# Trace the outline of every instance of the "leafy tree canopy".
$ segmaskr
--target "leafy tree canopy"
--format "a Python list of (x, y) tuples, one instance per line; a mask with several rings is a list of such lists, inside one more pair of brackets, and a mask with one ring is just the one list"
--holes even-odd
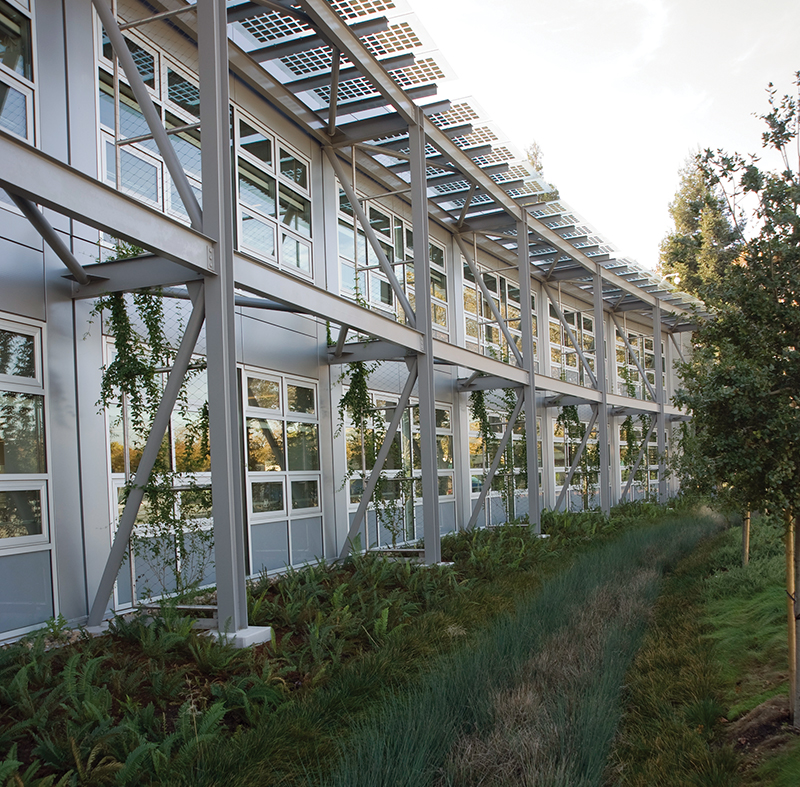
[[(707, 151), (698, 158), (699, 171), (707, 182), (720, 188), (728, 206), (751, 199), (751, 238), (736, 245), (737, 256), (723, 276), (707, 280), (704, 291), (715, 308), (714, 317), (702, 321), (694, 336), (694, 357), (680, 368), (685, 387), (674, 398), (694, 415), (693, 456), (686, 464), (694, 483), (728, 493), (743, 507), (800, 515), (800, 292), (800, 190), (799, 161), (790, 161), (790, 147), (798, 142), (798, 100), (787, 95), (779, 99), (770, 84), (768, 113), (761, 116), (768, 128), (763, 135), (763, 147), (779, 152), (783, 165), (779, 172), (761, 169), (757, 158)], [(800, 71), (794, 83), (800, 87)]]
[(723, 194), (714, 177), (703, 165), (699, 157), (690, 158), (680, 171), (680, 186), (669, 208), (675, 227), (662, 241), (660, 252), (660, 270), (664, 275), (675, 274), (680, 289), (702, 298), (709, 298), (707, 286), (723, 277), (727, 269), (740, 251), (740, 237)]

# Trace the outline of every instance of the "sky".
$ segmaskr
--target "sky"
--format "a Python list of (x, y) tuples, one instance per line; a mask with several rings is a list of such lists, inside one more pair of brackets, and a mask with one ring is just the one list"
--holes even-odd
[(758, 154), (763, 123), (754, 116), (767, 111), (767, 83), (773, 82), (781, 94), (792, 91), (793, 74), (800, 69), (800, 0), (494, 0), (409, 0), (409, 4), (459, 78), (445, 87), (447, 98), (473, 96), (490, 118), (522, 152), (534, 140), (543, 150), (543, 176), (558, 188), (563, 199), (621, 252), (649, 268), (656, 267), (660, 242), (673, 225), (667, 209), (679, 184), (678, 170), (695, 150), (709, 148)]

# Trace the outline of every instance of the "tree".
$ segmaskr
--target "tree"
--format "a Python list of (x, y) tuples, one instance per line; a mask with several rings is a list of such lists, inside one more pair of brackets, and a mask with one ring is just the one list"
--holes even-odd
[[(702, 321), (694, 336), (695, 350), (692, 359), (680, 369), (685, 386), (674, 399), (693, 413), (696, 447), (704, 458), (701, 483), (727, 491), (745, 508), (758, 508), (784, 523), (787, 553), (787, 581), (792, 715), (796, 725), (800, 719), (800, 700), (797, 683), (797, 618), (800, 608), (795, 592), (800, 566), (794, 547), (800, 515), (800, 296), (800, 161), (790, 161), (789, 146), (798, 143), (798, 101), (789, 95), (779, 99), (770, 84), (768, 113), (761, 116), (768, 128), (763, 135), (763, 147), (780, 155), (783, 167), (777, 172), (760, 169), (757, 158), (707, 151), (697, 159), (704, 175), (721, 188), (728, 206), (751, 199), (750, 222), (754, 228), (749, 239), (738, 246), (738, 256), (721, 278), (705, 282), (710, 302), (715, 305), (713, 318)], [(800, 88), (800, 71), (794, 82)]]
[(720, 279), (738, 254), (741, 246), (740, 236), (719, 186), (715, 185), (712, 175), (702, 165), (698, 157), (691, 157), (680, 171), (680, 185), (668, 209), (676, 227), (662, 241), (660, 252), (660, 269), (663, 274), (677, 274), (676, 283), (683, 290), (702, 298), (708, 298), (708, 285)]
[[(541, 147), (536, 141), (532, 141), (527, 147), (525, 151), (529, 163), (543, 180), (543, 161), (544, 155)], [(544, 192), (541, 196), (541, 202), (555, 201), (560, 198), (559, 192), (555, 185), (548, 183), (549, 191)]]

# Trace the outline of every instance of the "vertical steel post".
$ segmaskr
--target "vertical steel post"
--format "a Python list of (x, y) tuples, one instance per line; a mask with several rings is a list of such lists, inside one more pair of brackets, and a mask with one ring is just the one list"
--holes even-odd
[(537, 534), (541, 532), (541, 514), (539, 494), (536, 414), (535, 358), (533, 337), (532, 298), (527, 221), (524, 208), (521, 220), (517, 222), (518, 268), (521, 313), (520, 328), (522, 335), (522, 353), (525, 368), (529, 375), (528, 383), (523, 387), (524, 405), (528, 487), (528, 510), (529, 523)]
[(228, 65), (226, 8), (223, 0), (198, 0), (197, 9), (200, 74), (200, 111), (202, 135), (203, 232), (214, 241), (214, 268), (217, 274), (206, 279), (206, 328), (212, 492), (219, 627), (233, 634), (247, 627), (247, 611), (245, 591), (244, 528), (242, 489), (242, 457), (236, 370), (233, 261), (233, 215), (230, 146), (229, 71)]
[(666, 449), (664, 371), (664, 365), (662, 351), (662, 327), (660, 303), (657, 298), (653, 308), (653, 320), (656, 396), (656, 400), (659, 408), (657, 416), (657, 429), (656, 433), (658, 458), (658, 501), (664, 503), (667, 498), (667, 481), (665, 455)]
[(424, 559), (427, 564), (438, 563), (441, 558), (438, 492), (433, 348), (430, 279), (430, 266), (427, 197), (427, 181), (425, 148), (426, 138), (424, 127), (425, 120), (422, 109), (418, 107), (416, 122), (409, 125), (410, 161), (410, 193), (412, 204), (412, 225), (414, 244), (415, 295), (416, 328), (422, 335), (423, 353), (417, 358), (418, 390), (420, 421), (420, 440), (423, 504)]
[(601, 267), (598, 263), (597, 269), (593, 276), (593, 285), (595, 336), (595, 361), (597, 388), (602, 397), (598, 407), (598, 440), (599, 462), (600, 506), (603, 513), (609, 513), (611, 504), (610, 485), (609, 425), (607, 400), (608, 388), (608, 366), (606, 357), (605, 322), (604, 304), (602, 290), (602, 274)]

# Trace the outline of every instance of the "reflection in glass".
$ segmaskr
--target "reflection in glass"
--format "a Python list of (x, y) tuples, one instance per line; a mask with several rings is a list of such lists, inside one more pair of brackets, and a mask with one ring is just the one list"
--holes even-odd
[(242, 214), (242, 245), (253, 250), (258, 254), (269, 257), (275, 257), (275, 231), (273, 227), (265, 222), (243, 211)]
[(248, 406), (274, 410), (280, 409), (280, 391), (279, 382), (257, 378), (247, 377), (248, 399)]
[(307, 165), (282, 148), (281, 147), (280, 152), (280, 171), (283, 176), (294, 182), (304, 189), (307, 189)]
[(448, 435), (437, 435), (436, 439), (437, 447), (437, 467), (440, 469), (449, 469), (453, 467), (453, 459), (452, 436)]
[(283, 482), (254, 482), (252, 485), (252, 513), (264, 513), (284, 510), (284, 503)]
[(27, 98), (23, 93), (0, 82), (0, 128), (24, 138), (28, 138), (28, 121)]
[(276, 471), (285, 470), (283, 422), (276, 420), (247, 418), (248, 471)]
[(284, 267), (295, 268), (306, 273), (311, 273), (311, 263), (310, 248), (306, 244), (299, 241), (287, 234), (283, 234), (281, 257)]
[[(131, 54), (137, 69), (144, 83), (151, 88), (155, 88), (155, 59), (153, 54), (143, 48), (127, 37), (123, 37)], [(103, 39), (102, 44), (104, 57), (109, 60), (113, 59), (113, 48), (104, 29), (102, 35)]]
[(241, 119), (239, 124), (240, 144), (241, 148), (265, 163), (271, 166), (272, 162), (272, 145), (271, 140)]
[(317, 425), (300, 422), (286, 422), (287, 436), (288, 468), (291, 471), (300, 471), (319, 470), (319, 455)]
[(438, 476), (439, 496), (451, 496), (453, 493), (453, 478), (449, 475)]
[(279, 207), (280, 219), (283, 224), (303, 235), (310, 237), (311, 233), (311, 212), (310, 201), (281, 184), (279, 190)]
[[(120, 150), (120, 161), (122, 173), (122, 188), (137, 195), (154, 202), (159, 202), (158, 170), (155, 166), (149, 163), (125, 150)], [(107, 141), (106, 146), (106, 170), (107, 180), (117, 186), (117, 178), (114, 145)]]
[[(28, 79), (32, 79), (32, 58), (30, 20), (8, 4), (0, 0), (0, 62), (11, 70), (23, 76)], [(0, 97), (1, 99), (3, 86), (0, 86)], [(3, 103), (0, 99), (0, 107)]]
[(183, 109), (199, 118), (200, 112), (200, 95), (199, 88), (171, 69), (168, 69), (168, 98)]
[(275, 182), (273, 178), (263, 173), (259, 169), (240, 159), (238, 176), (239, 184), (239, 197), (242, 204), (259, 211), (265, 215), (275, 217)]
[(318, 488), (317, 480), (304, 480), (302, 481), (291, 481), (292, 506), (292, 510), (319, 507)]
[(0, 491), (0, 538), (11, 538), (42, 534), (41, 499), (39, 490), (26, 490), (22, 491)]
[(18, 333), (0, 328), (0, 374), (30, 378), (35, 378), (35, 341), (33, 336)]
[(315, 414), (315, 392), (314, 388), (309, 387), (296, 384), (287, 384), (287, 390), (288, 408), (290, 412), (309, 414)]
[(19, 473), (46, 473), (44, 445), (43, 397), (39, 395), (0, 391), (0, 474)]

